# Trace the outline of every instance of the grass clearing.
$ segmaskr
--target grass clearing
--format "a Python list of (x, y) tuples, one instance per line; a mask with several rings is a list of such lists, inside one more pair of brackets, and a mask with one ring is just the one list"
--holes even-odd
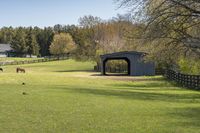
[(0, 62), (8, 62), (21, 61), (28, 61), (33, 60), (40, 59), (42, 58), (22, 58), (8, 57), (0, 57)]
[[(200, 92), (185, 89), (177, 87), (166, 81), (161, 77), (110, 77), (98, 76), (98, 73), (92, 72), (94, 64), (90, 62), (78, 62), (71, 60), (60, 61), (22, 65), (18, 66), (27, 69), (27, 74), (16, 74), (15, 71), (16, 66), (4, 66), (5, 73), (0, 73), (0, 132), (8, 133), (37, 132), (51, 132), (90, 133), (171, 133), (198, 133), (200, 130)], [(21, 95), (24, 91), (28, 95)], [(27, 84), (22, 85), (23, 82)]]

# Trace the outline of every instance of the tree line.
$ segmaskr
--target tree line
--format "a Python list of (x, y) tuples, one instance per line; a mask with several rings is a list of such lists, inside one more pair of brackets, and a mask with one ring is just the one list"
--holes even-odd
[[(53, 27), (47, 27), (43, 28), (35, 27), (19, 27), (15, 28), (11, 27), (4, 27), (0, 29), (0, 43), (11, 44), (11, 46), (19, 55), (30, 54), (40, 56), (47, 56), (53, 54), (59, 55), (60, 54), (68, 53), (70, 52), (76, 59), (81, 60), (91, 60), (95, 61), (99, 60), (99, 55), (101, 54), (121, 51), (130, 50), (131, 47), (133, 47), (125, 36), (126, 32), (131, 28), (137, 26), (128, 20), (130, 16), (126, 15), (119, 15), (109, 20), (102, 20), (101, 18), (88, 15), (90, 16), (84, 16), (79, 19), (79, 25), (62, 25), (58, 24)], [(56, 42), (60, 44), (57, 45), (62, 45), (63, 40), (73, 48), (68, 48), (68, 50), (62, 51), (61, 50), (56, 52)]]
[[(100, 55), (102, 54), (123, 51), (140, 51), (148, 53), (145, 59), (149, 61), (155, 61), (158, 68), (173, 68), (178, 69), (186, 73), (190, 73), (195, 74), (200, 73), (199, 50), (199, 42), (198, 44), (199, 31), (197, 27), (200, 25), (196, 24), (200, 20), (195, 19), (193, 23), (194, 16), (190, 19), (191, 23), (182, 18), (184, 14), (180, 17), (174, 18), (175, 17), (170, 18), (170, 15), (162, 16), (161, 11), (166, 11), (163, 14), (167, 14), (169, 9), (171, 3), (166, 3), (171, 0), (161, 0), (156, 2), (152, 0), (132, 0), (125, 1), (121, 0), (117, 0), (120, 6), (128, 7), (135, 7), (135, 4), (139, 4), (137, 12), (120, 15), (118, 15), (109, 20), (102, 20), (101, 18), (92, 16), (91, 15), (82, 17), (79, 20), (79, 25), (62, 25), (58, 24), (53, 27), (37, 28), (39, 27), (20, 27), (16, 28), (8, 27), (4, 27), (0, 29), (0, 43), (10, 43), (14, 50), (21, 54), (30, 54), (41, 56), (48, 56), (52, 54), (57, 55), (68, 53), (70, 53), (72, 57), (78, 60), (87, 61), (85, 60), (95, 61), (99, 66), (100, 60)], [(178, 10), (182, 11), (183, 9), (177, 5), (171, 10), (176, 14)], [(154, 3), (152, 6), (150, 1)], [(183, 24), (184, 21), (187, 24)]]
[(7, 44), (11, 44), (11, 46), (18, 55), (18, 56), (22, 56), (26, 54), (41, 56), (45, 56), (50, 55), (49, 48), (53, 39), (54, 33), (53, 29), (50, 27), (49, 27), (42, 29), (38, 27), (19, 27), (15, 28), (11, 27), (4, 27), (0, 29), (0, 43)]

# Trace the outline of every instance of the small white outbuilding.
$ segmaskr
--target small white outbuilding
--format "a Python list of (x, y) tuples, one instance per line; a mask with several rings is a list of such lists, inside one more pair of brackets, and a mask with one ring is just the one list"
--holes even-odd
[(12, 49), (10, 44), (0, 44), (0, 57), (9, 57), (10, 53), (13, 49)]

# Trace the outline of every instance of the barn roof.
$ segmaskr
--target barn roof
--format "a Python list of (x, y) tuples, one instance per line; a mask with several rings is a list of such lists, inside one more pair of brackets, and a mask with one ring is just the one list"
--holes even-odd
[(126, 54), (131, 55), (145, 55), (147, 54), (143, 52), (133, 51), (124, 51), (122, 52), (118, 52), (112, 53), (101, 55), (101, 57), (106, 57), (115, 56), (119, 56), (128, 55)]
[(0, 52), (5, 52), (13, 50), (12, 49), (10, 44), (0, 44)]

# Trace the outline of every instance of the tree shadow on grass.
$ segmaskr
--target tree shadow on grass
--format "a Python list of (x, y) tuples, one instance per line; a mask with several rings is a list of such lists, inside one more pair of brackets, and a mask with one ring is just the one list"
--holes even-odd
[[(122, 89), (139, 90), (159, 90), (157, 91), (162, 90), (160, 91), (165, 90), (171, 90), (182, 91), (186, 91), (191, 90), (196, 92), (200, 92), (199, 90), (197, 90), (181, 86), (182, 85), (175, 83), (177, 82), (170, 81), (163, 79), (162, 80), (155, 82), (157, 80), (151, 80), (148, 82), (140, 82), (136, 83), (138, 82), (133, 83), (129, 84), (131, 83), (114, 84), (109, 84), (109, 86), (115, 87), (117, 89)], [(156, 89), (153, 89), (154, 88)]]
[(157, 80), (154, 80), (146, 82), (140, 82), (126, 83), (122, 83), (108, 84), (108, 86), (113, 87), (117, 90), (131, 90), (144, 91), (148, 92), (149, 91), (158, 91), (156, 92), (163, 91), (188, 91), (188, 89), (182, 87), (176, 86), (177, 85), (171, 82), (165, 81), (167, 80), (161, 79), (163, 80), (158, 80), (158, 83)]
[[(169, 114), (172, 118), (178, 119), (178, 121), (171, 124), (175, 125), (187, 127), (192, 127), (199, 128), (200, 130), (200, 105), (199, 107), (195, 107), (179, 108), (175, 108), (172, 110), (171, 111)], [(199, 132), (198, 130), (197, 132)]]
[[(181, 103), (180, 106), (186, 106), (184, 107), (172, 107), (165, 111), (171, 120), (168, 121), (169, 126), (175, 127), (188, 127), (192, 129), (196, 129), (200, 127), (200, 97), (200, 93), (196, 92), (196, 91), (188, 93), (175, 94), (171, 93), (164, 93), (150, 92), (146, 91), (144, 92), (138, 91), (118, 90), (108, 88), (106, 91), (106, 89), (96, 88), (73, 88), (61, 86), (58, 86), (57, 89), (61, 89), (65, 90), (69, 93), (76, 93), (82, 95), (82, 94), (88, 97), (91, 97), (91, 101), (93, 97), (100, 96), (108, 98), (107, 100), (109, 100), (109, 98), (114, 98), (119, 99), (117, 98), (128, 100), (137, 100), (155, 102), (166, 102), (166, 104), (171, 103)], [(198, 107), (190, 107), (191, 104), (199, 105)]]
[(146, 101), (144, 100), (153, 101), (171, 102), (184, 103), (200, 103), (200, 93), (190, 94), (172, 94), (166, 93), (150, 92), (144, 91), (146, 92), (136, 91), (122, 90), (118, 90), (112, 89), (114, 90), (109, 89), (107, 90), (103, 89), (85, 88), (65, 88), (61, 87), (61, 88), (71, 92), (74, 93), (87, 94), (100, 96), (111, 97), (115, 97), (125, 99), (137, 100), (141, 100)]
[(165, 87), (170, 87), (174, 86), (171, 84), (160, 82), (162, 83), (153, 82), (149, 82), (147, 83), (133, 84), (124, 83), (122, 84), (112, 84), (108, 85), (116, 88), (132, 88), (136, 87), (145, 88), (160, 87), (160, 88)]
[(117, 91), (117, 89), (121, 90), (125, 90), (138, 91), (147, 91), (145, 92), (152, 91), (156, 92), (171, 91), (186, 91), (186, 89), (177, 88), (173, 87), (161, 87), (163, 88), (157, 87), (149, 87), (151, 88), (148, 87), (144, 88), (140, 87), (137, 87), (133, 88), (115, 88)]

